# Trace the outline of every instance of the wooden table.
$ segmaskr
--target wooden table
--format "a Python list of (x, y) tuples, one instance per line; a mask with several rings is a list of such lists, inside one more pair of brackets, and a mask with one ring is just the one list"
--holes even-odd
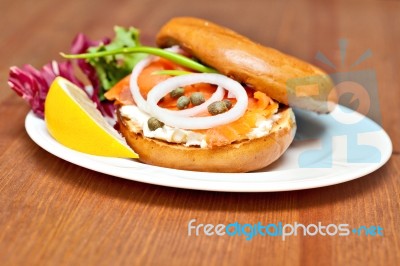
[[(382, 1), (199, 1), (63, 1), (58, 3), (48, 0), (38, 1), (0, 0), (0, 70), (1, 74), (0, 115), (0, 265), (130, 265), (134, 264), (221, 265), (241, 264), (330, 265), (400, 265), (400, 191), (399, 187), (400, 161), (399, 123), (400, 119), (400, 51), (400, 3), (394, 0)], [(36, 145), (28, 136), (24, 128), (24, 118), (30, 108), (7, 87), (8, 68), (13, 65), (21, 66), (26, 63), (39, 67), (53, 59), (59, 59), (58, 52), (67, 51), (76, 33), (83, 32), (94, 39), (112, 35), (112, 25), (135, 26), (141, 29), (144, 43), (152, 44), (158, 28), (171, 17), (182, 15), (198, 16), (223, 24), (259, 42), (276, 48), (318, 65), (331, 73), (349, 71), (349, 65), (369, 48), (373, 55), (356, 69), (372, 69), (376, 71), (383, 126), (392, 139), (394, 151), (388, 163), (377, 171), (357, 180), (329, 187), (299, 191), (274, 193), (222, 193), (168, 188), (115, 178), (76, 166), (51, 155)], [(384, 228), (384, 237), (360, 236), (305, 236), (290, 237), (283, 241), (278, 237), (256, 237), (247, 242), (244, 237), (188, 236), (188, 222), (195, 217), (198, 223), (225, 224), (237, 221), (241, 223), (273, 222), (294, 223), (346, 223), (356, 226), (380, 226)], [(348, 40), (346, 64), (341, 65), (338, 42), (342, 37)], [(318, 51), (323, 53), (338, 67), (334, 69), (319, 62), (315, 57)]]

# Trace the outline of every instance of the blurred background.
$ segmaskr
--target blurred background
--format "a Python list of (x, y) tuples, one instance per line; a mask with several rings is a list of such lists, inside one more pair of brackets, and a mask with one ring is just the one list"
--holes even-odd
[[(78, 32), (82, 32), (94, 39), (112, 35), (113, 25), (134, 26), (142, 31), (142, 43), (153, 44), (156, 33), (162, 24), (172, 17), (179, 16), (194, 16), (207, 19), (229, 27), (262, 44), (273, 47), (317, 64), (319, 63), (315, 58), (316, 52), (321, 51), (334, 63), (339, 63), (339, 53), (338, 40), (345, 37), (349, 42), (347, 63), (352, 63), (366, 49), (371, 49), (375, 55), (363, 67), (374, 66), (380, 67), (377, 63), (383, 60), (389, 60), (394, 56), (388, 51), (394, 51), (396, 47), (388, 47), (382, 51), (382, 43), (394, 36), (378, 29), (390, 27), (394, 34), (399, 34), (400, 16), (385, 15), (398, 11), (399, 3), (395, 1), (385, 1), (385, 5), (380, 5), (378, 1), (321, 1), (311, 0), (301, 1), (279, 0), (218, 1), (214, 0), (192, 1), (175, 0), (169, 1), (143, 0), (139, 1), (131, 0), (112, 1), (108, 0), (84, 1), (73, 0), (67, 1), (55, 1), (49, 0), (33, 1), (16, 0), (12, 1), (0, 0), (0, 7), (3, 13), (0, 17), (1, 26), (0, 41), (0, 54), (3, 61), (1, 65), (2, 74), (7, 72), (6, 66), (28, 63), (39, 66), (52, 59), (60, 59), (58, 55), (59, 51), (68, 51), (71, 41)], [(15, 42), (20, 42), (20, 35), (24, 36), (25, 41), (23, 46), (19, 45), (19, 51), (14, 50)], [(345, 66), (338, 65), (338, 69), (332, 69), (323, 65), (321, 66), (328, 71), (345, 70)], [(24, 55), (15, 59), (12, 54)], [(394, 18), (398, 21), (389, 21)]]

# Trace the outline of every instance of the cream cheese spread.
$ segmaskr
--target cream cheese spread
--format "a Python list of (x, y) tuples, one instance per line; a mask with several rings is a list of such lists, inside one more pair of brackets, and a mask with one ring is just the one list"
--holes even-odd
[[(193, 131), (171, 127), (166, 125), (153, 131), (149, 129), (147, 122), (151, 116), (148, 114), (142, 111), (135, 105), (125, 105), (120, 108), (120, 112), (123, 117), (129, 119), (131, 122), (133, 133), (140, 133), (142, 132), (145, 137), (158, 139), (173, 143), (182, 144), (185, 146), (199, 146), (202, 148), (207, 148), (207, 143), (204, 134), (198, 133)], [(275, 121), (279, 120), (280, 116), (279, 114), (275, 114), (270, 118), (257, 121), (256, 127), (246, 135), (250, 139), (260, 138), (269, 134)]]

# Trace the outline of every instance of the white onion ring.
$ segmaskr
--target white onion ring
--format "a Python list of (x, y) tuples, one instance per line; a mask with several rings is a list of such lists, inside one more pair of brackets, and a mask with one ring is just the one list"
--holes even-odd
[(187, 117), (194, 116), (196, 115), (207, 111), (207, 106), (216, 101), (220, 101), (224, 98), (225, 92), (225, 90), (220, 86), (219, 85), (217, 89), (209, 99), (203, 103), (197, 106), (188, 109), (180, 110), (172, 110), (164, 109), (164, 111), (169, 113), (172, 115), (182, 116)]
[[(150, 55), (142, 60), (136, 64), (132, 71), (130, 79), (130, 90), (134, 100), (137, 106), (143, 111), (149, 113), (146, 100), (143, 97), (140, 92), (140, 89), (138, 85), (137, 80), (140, 74), (143, 70), (145, 68), (149, 65), (154, 61), (158, 59), (158, 57)], [(179, 45), (175, 45), (168, 48), (165, 48), (164, 50), (179, 54), (185, 53)]]
[[(174, 111), (176, 110), (168, 110), (166, 109), (165, 111), (175, 115), (182, 116), (194, 116), (200, 113), (206, 112), (207, 110), (208, 105), (216, 101), (220, 101), (224, 98), (225, 92), (225, 91), (222, 87), (218, 86), (217, 90), (215, 92), (208, 100), (201, 104), (197, 106), (187, 109)], [(164, 50), (180, 54), (184, 54), (184, 50), (178, 45), (175, 45), (168, 48), (165, 48)]]
[[(151, 90), (147, 96), (147, 106), (151, 114), (166, 125), (183, 129), (208, 129), (235, 121), (241, 117), (246, 111), (248, 103), (247, 93), (241, 84), (221, 74), (207, 73), (194, 73), (180, 76), (172, 77), (158, 84)], [(191, 85), (198, 83), (208, 83), (217, 85), (225, 88), (234, 95), (237, 100), (237, 104), (227, 112), (213, 116), (203, 117), (185, 117), (174, 115), (162, 108), (158, 106), (158, 102), (162, 97), (176, 88)]]
[[(147, 113), (150, 113), (147, 102), (140, 93), (140, 89), (138, 85), (137, 80), (140, 74), (143, 70), (145, 68), (159, 57), (149, 56), (136, 64), (132, 72), (130, 79), (130, 90), (134, 100), (137, 106), (143, 111)], [(223, 99), (225, 91), (221, 88), (217, 88), (216, 92), (204, 103), (198, 106), (189, 109), (177, 111), (169, 110), (165, 110), (166, 112), (170, 112), (175, 115), (182, 116), (194, 116), (207, 110), (207, 106), (213, 102), (218, 101)], [(178, 53), (183, 52), (179, 46), (174, 46), (165, 49), (172, 52)]]
[(172, 46), (168, 48), (164, 48), (164, 50), (179, 54), (180, 54), (184, 53), (183, 49), (178, 45), (173, 45), (175, 46)]
[(137, 81), (138, 77), (145, 67), (146, 67), (156, 59), (157, 58), (153, 56), (149, 56), (147, 57), (136, 64), (132, 72), (130, 79), (130, 90), (133, 98), (138, 108), (147, 113), (150, 113), (149, 110), (147, 101), (144, 99), (140, 92), (140, 90)]

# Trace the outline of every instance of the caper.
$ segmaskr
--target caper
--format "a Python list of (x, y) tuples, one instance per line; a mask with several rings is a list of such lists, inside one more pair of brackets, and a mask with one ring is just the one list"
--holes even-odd
[(223, 100), (223, 101), (228, 109), (230, 109), (232, 106), (232, 102), (230, 100), (226, 99)]
[(190, 99), (191, 103), (195, 106), (197, 106), (205, 102), (205, 99), (202, 93), (200, 92), (193, 92), (195, 93), (191, 94)]
[(184, 95), (184, 88), (180, 87), (179, 87), (175, 89), (170, 92), (170, 96), (173, 98), (178, 98)]
[(190, 99), (189, 98), (185, 96), (181, 96), (177, 101), (177, 108), (181, 110), (187, 108), (190, 102)]
[(156, 129), (161, 128), (164, 126), (164, 123), (160, 121), (156, 118), (154, 117), (150, 117), (152, 118), (149, 118), (147, 122), (148, 126), (151, 131), (155, 131)]
[(208, 110), (211, 115), (216, 115), (221, 114), (227, 111), (228, 111), (228, 109), (226, 105), (223, 101), (217, 101), (212, 103), (208, 106)]

